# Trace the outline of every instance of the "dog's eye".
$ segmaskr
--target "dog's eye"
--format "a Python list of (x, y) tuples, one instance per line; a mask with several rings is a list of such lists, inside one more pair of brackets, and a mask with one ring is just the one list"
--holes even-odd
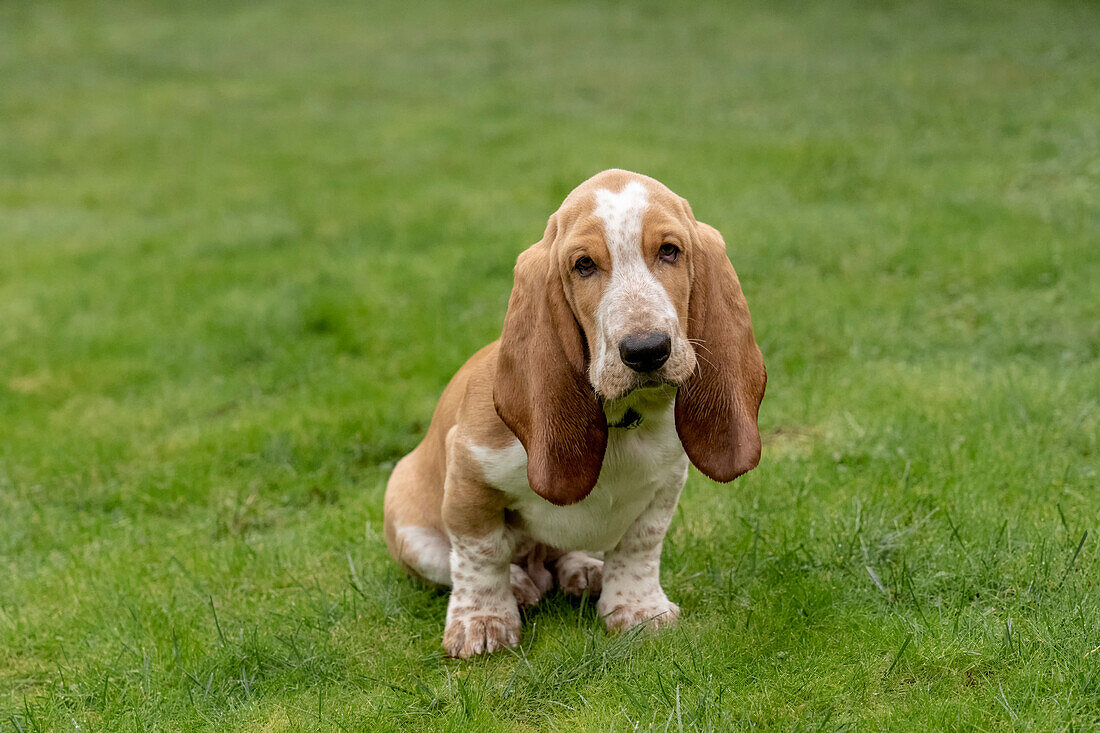
[(673, 263), (677, 261), (680, 251), (676, 245), (669, 243), (665, 243), (660, 246), (658, 254), (661, 260), (669, 263)]
[(583, 277), (587, 277), (593, 275), (597, 269), (595, 262), (589, 257), (582, 257), (575, 263), (574, 268), (579, 275)]

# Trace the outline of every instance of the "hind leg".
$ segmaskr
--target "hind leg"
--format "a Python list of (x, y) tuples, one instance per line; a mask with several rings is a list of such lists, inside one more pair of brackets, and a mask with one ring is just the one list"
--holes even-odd
[(510, 567), (510, 582), (512, 593), (520, 609), (527, 608), (536, 604), (541, 599), (543, 592), (525, 569), (518, 564), (512, 563)]
[(445, 535), (435, 530), (416, 526), (407, 526), (396, 529), (396, 548), (395, 559), (411, 573), (431, 583), (442, 586), (451, 586), (450, 561), (451, 544)]
[(553, 576), (547, 568), (547, 546), (536, 543), (527, 542), (521, 543), (522, 547), (513, 558), (510, 572), (513, 593), (521, 609), (535, 605), (553, 585)]
[(558, 585), (563, 592), (576, 596), (581, 596), (587, 591), (591, 597), (599, 596), (602, 589), (603, 561), (586, 552), (574, 551), (565, 553), (555, 560), (553, 564), (554, 577)]
[[(451, 586), (450, 561), (451, 545), (448, 539), (438, 532), (420, 527), (403, 527), (396, 531), (397, 543), (401, 563), (416, 575), (436, 585)], [(510, 567), (510, 587), (519, 607), (526, 608), (535, 605), (541, 598), (547, 588), (540, 585), (521, 564), (512, 563)]]
[(384, 503), (384, 520), (385, 536), (390, 553), (399, 564), (410, 573), (436, 585), (451, 586), (450, 565), (451, 544), (443, 530), (440, 508), (442, 501), (442, 479), (431, 470), (431, 463), (425, 459), (423, 446), (418, 448), (398, 462), (389, 478)]
[[(452, 564), (462, 569), (465, 546), (456, 549), (443, 528), (442, 513), (442, 493), (438, 488), (444, 479), (433, 471), (421, 446), (395, 465), (388, 484), (385, 497), (384, 524), (386, 541), (391, 555), (409, 573), (437, 586), (452, 587), (456, 584)], [(507, 594), (514, 610), (535, 605), (551, 584), (551, 579), (542, 562), (544, 554), (536, 558), (525, 553), (504, 561)], [(518, 616), (516, 629), (505, 629), (511, 620), (502, 615), (502, 624), (474, 625), (467, 629), (452, 624), (452, 614), (449, 609), (448, 624), (451, 637), (447, 644), (449, 652), (457, 656), (465, 656), (503, 644), (511, 645), (518, 641)], [(500, 549), (514, 545), (511, 533), (500, 526), (499, 531), (508, 538)], [(471, 573), (460, 571), (457, 576), (469, 582)], [(466, 591), (460, 588), (459, 595), (465, 597)], [(479, 645), (478, 632), (482, 638)]]
[[(442, 529), (431, 526), (437, 522), (441, 525), (441, 518), (432, 514), (430, 501), (434, 499), (420, 480), (416, 470), (417, 455), (415, 451), (396, 465), (388, 485), (385, 502), (385, 528), (387, 542), (392, 556), (409, 573), (435, 585), (446, 587), (452, 586), (451, 567), (452, 544)], [(541, 563), (533, 563), (530, 557), (522, 556), (514, 559), (509, 570), (510, 589), (519, 607), (524, 608), (535, 604), (549, 587), (549, 576)]]

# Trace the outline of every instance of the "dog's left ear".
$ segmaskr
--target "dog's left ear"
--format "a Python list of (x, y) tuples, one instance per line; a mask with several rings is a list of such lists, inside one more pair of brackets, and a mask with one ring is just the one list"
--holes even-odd
[(693, 260), (694, 278), (689, 301), (688, 336), (697, 350), (698, 362), (695, 372), (679, 390), (675, 412), (677, 430), (682, 444), (692, 463), (704, 474), (716, 481), (728, 482), (757, 466), (760, 458), (761, 441), (757, 423), (758, 410), (766, 387), (766, 372), (761, 352), (755, 341), (748, 307), (735, 271), (726, 253), (725, 244), (719, 232), (709, 225), (697, 222)]

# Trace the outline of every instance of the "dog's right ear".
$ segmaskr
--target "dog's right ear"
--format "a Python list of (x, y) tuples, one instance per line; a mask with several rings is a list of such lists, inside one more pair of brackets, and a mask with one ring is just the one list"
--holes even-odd
[(587, 377), (587, 358), (583, 333), (566, 299), (562, 278), (554, 253), (558, 227), (556, 215), (550, 219), (542, 240), (519, 255), (499, 348), (493, 395), (497, 414), (520, 441), (528, 454), (527, 475), (532, 490), (555, 505), (568, 505), (582, 500), (594, 487), (602, 465), (608, 433), (604, 412)]

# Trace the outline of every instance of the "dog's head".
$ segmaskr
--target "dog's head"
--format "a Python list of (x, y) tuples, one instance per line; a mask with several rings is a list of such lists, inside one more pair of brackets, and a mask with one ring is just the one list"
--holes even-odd
[(576, 188), (549, 220), (543, 239), (520, 255), (501, 340), (493, 397), (498, 414), (524, 445), (528, 455), (528, 477), (533, 490), (553, 503), (566, 505), (583, 499), (595, 484), (602, 464), (608, 429), (602, 402), (618, 400), (640, 388), (677, 389), (676, 424), (683, 447), (696, 467), (714, 480), (729, 481), (756, 466), (761, 444), (756, 419), (766, 380), (762, 357), (755, 342), (747, 305), (718, 231), (696, 221), (686, 201), (652, 178), (612, 169), (596, 175)]

